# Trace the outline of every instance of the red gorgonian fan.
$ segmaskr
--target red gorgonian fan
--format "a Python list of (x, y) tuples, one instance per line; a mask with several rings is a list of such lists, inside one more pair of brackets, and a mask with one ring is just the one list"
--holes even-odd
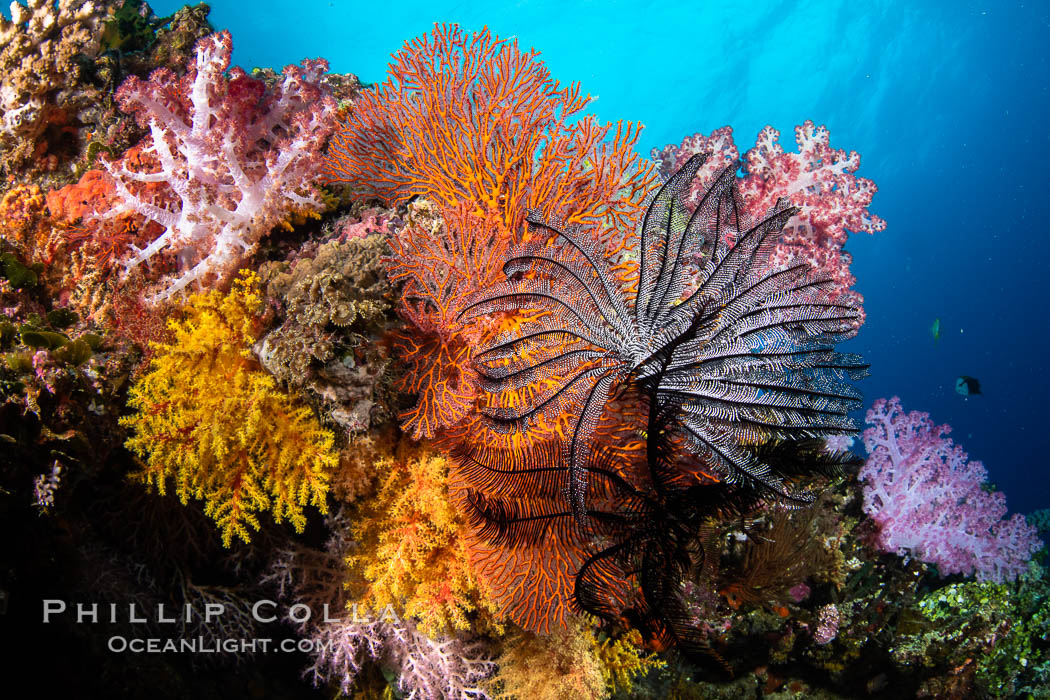
[(496, 215), (476, 216), (468, 203), (462, 203), (446, 209), (442, 221), (413, 222), (390, 237), (392, 255), (384, 259), (392, 281), (403, 283), (401, 313), (412, 325), (411, 331), (396, 333), (395, 343), (409, 369), (400, 387), (420, 398), (416, 405), (400, 415), (416, 438), (432, 437), (441, 429), (461, 422), (473, 408), (476, 390), (470, 375), (471, 343), (477, 343), (481, 332), (477, 329), (464, 329), (456, 318), (465, 296), (495, 282), (503, 259), (510, 250), (510, 238), (502, 234)]
[(654, 180), (652, 164), (640, 162), (633, 149), (641, 126), (630, 122), (602, 125), (591, 115), (579, 116), (591, 99), (581, 95), (578, 82), (562, 88), (533, 50), (522, 52), (515, 41), (495, 38), (486, 29), (469, 36), (456, 25), (436, 25), (433, 32), (410, 41), (394, 55), (388, 80), (356, 97), (352, 111), (334, 138), (323, 174), (331, 182), (347, 182), (364, 195), (380, 197), (389, 207), (421, 196), (443, 207), (468, 202), (478, 215), (497, 211), (506, 235), (518, 242), (527, 209), (563, 211), (571, 223), (609, 221), (615, 230), (630, 229), (642, 198)]

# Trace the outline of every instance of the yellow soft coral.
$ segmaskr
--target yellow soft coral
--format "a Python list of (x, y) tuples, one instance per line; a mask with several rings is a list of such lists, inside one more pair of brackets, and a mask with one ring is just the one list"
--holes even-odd
[(615, 691), (630, 694), (635, 675), (665, 664), (654, 656), (640, 654), (641, 635), (634, 630), (622, 637), (599, 642), (586, 617), (571, 617), (565, 629), (559, 629), (547, 636), (522, 631), (510, 638), (498, 660), (499, 671), (492, 681), (492, 693), (501, 700), (559, 700), (563, 698), (575, 698), (581, 700), (597, 700), (608, 697)]
[(449, 462), (442, 455), (402, 445), (396, 456), (380, 458), (375, 471), (386, 476), (377, 493), (364, 507), (354, 526), (354, 539), (360, 543), (359, 553), (348, 559), (353, 571), (365, 581), (364, 593), (356, 599), (357, 606), (379, 611), (390, 605), (400, 614), (417, 619), (421, 631), (428, 636), (470, 628), (469, 613), (479, 609), (492, 613), (495, 607), (478, 583), (469, 562), (464, 538), (465, 524), (450, 501), (446, 483)]
[(248, 526), (258, 530), (257, 513), (269, 510), (277, 523), (287, 518), (299, 532), (305, 525), (304, 505), (312, 505), (325, 512), (329, 472), (338, 462), (331, 432), (322, 428), (311, 411), (280, 390), (271, 376), (261, 370), (248, 351), (257, 333), (256, 322), (261, 303), (254, 274), (244, 274), (227, 296), (215, 291), (192, 296), (180, 320), (169, 321), (173, 342), (154, 345), (155, 353), (148, 371), (131, 389), (129, 404), (136, 412), (122, 420), (134, 433), (126, 445), (147, 462), (132, 478), (166, 493), (169, 478), (184, 505), (191, 497), (205, 502), (205, 513), (215, 519), (222, 532), (223, 543), (228, 547), (234, 535), (249, 542)]
[(635, 676), (647, 673), (651, 669), (665, 666), (666, 662), (658, 659), (655, 654), (641, 655), (642, 636), (638, 631), (633, 629), (618, 639), (608, 638), (596, 645), (596, 653), (600, 662), (602, 675), (607, 686), (618, 692), (630, 694)]
[(565, 697), (580, 700), (596, 700), (607, 697), (609, 692), (601, 662), (597, 654), (597, 642), (586, 619), (572, 616), (565, 627), (557, 629), (549, 637), (521, 631), (510, 638), (497, 662), (499, 671), (492, 681), (492, 694), (500, 700), (560, 700)]

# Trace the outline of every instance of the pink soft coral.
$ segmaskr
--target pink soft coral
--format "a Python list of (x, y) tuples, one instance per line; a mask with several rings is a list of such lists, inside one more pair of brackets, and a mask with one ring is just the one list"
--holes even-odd
[[(746, 174), (740, 182), (740, 191), (746, 213), (753, 219), (761, 218), (783, 196), (801, 210), (786, 225), (772, 260), (777, 264), (786, 265), (795, 259), (804, 259), (831, 279), (833, 294), (860, 307), (864, 299), (850, 287), (856, 282), (848, 269), (852, 258), (842, 250), (850, 231), (871, 233), (885, 229), (885, 222), (867, 209), (877, 188), (873, 181), (853, 175), (860, 166), (860, 155), (830, 148), (828, 128), (806, 121), (794, 130), (799, 153), (785, 152), (779, 143), (779, 132), (768, 125), (759, 133), (755, 146), (744, 155)], [(694, 205), (720, 168), (738, 159), (739, 153), (729, 126), (715, 130), (709, 137), (699, 134), (688, 137), (680, 144), (653, 151), (652, 156), (665, 177), (676, 171), (694, 154), (711, 152), (712, 156), (694, 181), (690, 195)]]
[(370, 658), (397, 673), (397, 689), (406, 700), (424, 700), (448, 698), (485, 700), (488, 696), (483, 683), (495, 670), (496, 664), (488, 655), (482, 642), (455, 637), (430, 638), (424, 635), (408, 620), (398, 622), (372, 618), (362, 620), (353, 616), (342, 621), (323, 623), (314, 629), (313, 646), (317, 653), (314, 665), (306, 672), (313, 674), (315, 682), (337, 681), (342, 692), (348, 695), (365, 661)]
[(107, 217), (131, 211), (163, 226), (163, 233), (124, 262), (130, 270), (165, 250), (177, 258), (180, 270), (153, 298), (164, 299), (193, 283), (225, 282), (266, 233), (291, 214), (318, 211), (323, 204), (310, 183), (320, 166), (320, 150), (334, 127), (335, 102), (319, 83), (328, 66), (324, 60), (304, 60), (301, 66), (286, 66), (278, 83), (271, 88), (236, 67), (228, 72), (233, 42), (226, 31), (201, 39), (196, 48), (196, 56), (181, 79), (166, 68), (157, 69), (147, 81), (130, 77), (115, 94), (120, 107), (151, 131), (139, 154), (106, 165), (115, 184), (118, 204), (106, 213)]
[(485, 682), (497, 669), (483, 641), (463, 635), (441, 635), (433, 639), (422, 633), (411, 619), (400, 620), (391, 605), (377, 613), (347, 605), (351, 595), (344, 583), (347, 555), (359, 545), (350, 539), (351, 527), (347, 508), (342, 508), (327, 521), (333, 533), (323, 551), (298, 547), (279, 551), (264, 582), (274, 585), (281, 600), (306, 607), (317, 615), (293, 620), (301, 634), (312, 641), (314, 661), (306, 673), (317, 684), (336, 683), (344, 695), (350, 694), (362, 669), (371, 662), (396, 673), (398, 696), (410, 700), (425, 700), (445, 698), (463, 700), (486, 700)]
[(985, 491), (987, 472), (979, 461), (967, 461), (967, 454), (947, 436), (951, 426), (934, 426), (928, 414), (919, 412), (904, 413), (899, 398), (877, 400), (865, 418), (873, 426), (864, 432), (863, 439), (870, 456), (858, 476), (863, 483), (864, 510), (879, 526), (877, 544), (882, 550), (901, 554), (908, 552), (924, 562), (935, 564), (941, 576), (960, 573), (998, 582), (1013, 579), (1024, 570), (1026, 561), (1043, 545), (1035, 530), (1019, 513), (1004, 521), (1007, 510), (1004, 493)]

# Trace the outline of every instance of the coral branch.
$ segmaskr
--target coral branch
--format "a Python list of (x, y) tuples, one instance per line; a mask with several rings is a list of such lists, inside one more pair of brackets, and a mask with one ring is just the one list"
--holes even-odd
[(655, 178), (651, 165), (641, 161), (633, 151), (641, 126), (631, 123), (601, 126), (592, 116), (578, 117), (588, 102), (575, 84), (562, 88), (533, 51), (521, 52), (514, 41), (495, 39), (486, 29), (471, 36), (446, 24), (410, 42), (394, 56), (389, 79), (373, 91), (362, 93), (334, 141), (324, 170), (328, 181), (349, 183), (360, 195), (379, 197), (392, 206), (420, 196), (430, 202), (429, 225), (411, 225), (392, 236), (395, 253), (388, 262), (391, 276), (406, 282), (402, 313), (415, 327), (403, 343), (412, 366), (402, 387), (418, 393), (420, 403), (401, 416), (416, 438), (430, 437), (465, 420), (477, 392), (464, 376), (479, 336), (465, 332), (456, 320), (464, 298), (498, 279), (509, 247), (526, 240), (525, 213), (532, 208), (571, 222), (591, 222), (607, 256), (620, 252)]
[(334, 435), (319, 425), (312, 411), (279, 390), (273, 378), (253, 365), (248, 350), (255, 338), (255, 322), (262, 301), (252, 288), (255, 278), (250, 275), (238, 281), (234, 291), (224, 298), (217, 292), (192, 297), (183, 321), (169, 323), (175, 341), (157, 347), (149, 371), (131, 388), (129, 404), (136, 411), (121, 422), (136, 432), (126, 445), (147, 462), (133, 477), (165, 494), (170, 480), (184, 505), (191, 497), (205, 501), (205, 512), (219, 524), (226, 547), (235, 535), (248, 542), (248, 527), (259, 528), (256, 512), (270, 510), (277, 523), (287, 519), (301, 532), (306, 522), (303, 506), (312, 505), (325, 512), (329, 472), (338, 462), (333, 446)]

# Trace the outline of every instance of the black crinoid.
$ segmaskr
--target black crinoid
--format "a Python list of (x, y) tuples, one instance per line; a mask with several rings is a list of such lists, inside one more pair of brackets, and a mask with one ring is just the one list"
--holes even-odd
[[(547, 312), (474, 355), (483, 388), (494, 393), (515, 392), (530, 385), (557, 384), (523, 405), (485, 409), (488, 422), (502, 432), (525, 431), (540, 415), (553, 422), (566, 412), (574, 417), (564, 449), (569, 472), (567, 488), (570, 505), (578, 516), (586, 510), (586, 465), (594, 430), (614, 390), (635, 389), (648, 400), (649, 422), (666, 424), (724, 481), (803, 503), (811, 497), (789, 489), (782, 475), (753, 448), (774, 440), (794, 440), (854, 433), (857, 428), (847, 414), (860, 406), (861, 395), (845, 381), (865, 375), (867, 367), (858, 357), (835, 352), (832, 344), (851, 335), (859, 315), (854, 307), (827, 299), (828, 284), (803, 261), (783, 269), (772, 269), (768, 259), (784, 225), (796, 211), (783, 199), (760, 221), (745, 229), (735, 189), (736, 165), (728, 166), (717, 176), (690, 216), (681, 200), (706, 157), (697, 154), (664, 184), (650, 204), (641, 225), (636, 291), (625, 290), (594, 242), (577, 226), (564, 228), (528, 215), (532, 243), (504, 263), (506, 281), (485, 291), (465, 306), (460, 318), (469, 319), (499, 311), (543, 310)], [(650, 449), (666, 441), (649, 441)]]
[[(549, 612), (550, 593), (540, 590), (557, 584), (545, 572), (568, 567), (575, 573), (566, 592), (576, 610), (637, 629), (654, 649), (675, 648), (697, 661), (714, 659), (726, 671), (730, 668), (710, 644), (700, 621), (683, 594), (683, 582), (690, 581), (706, 587), (713, 597), (721, 545), (717, 537), (721, 523), (753, 511), (762, 499), (758, 492), (712, 481), (667, 485), (657, 491), (613, 450), (601, 444), (590, 453), (585, 469), (589, 482), (587, 511), (582, 519), (576, 518), (562, 494), (569, 471), (562, 448), (554, 442), (542, 441), (526, 449), (463, 447), (454, 455), (462, 478), (472, 485), (466, 496), (467, 514), (478, 538), (503, 552), (501, 566), (524, 559), (530, 561), (526, 577), (503, 579), (515, 589), (513, 608), (528, 612), (514, 620), (525, 627), (528, 620)], [(800, 475), (813, 472), (834, 473), (860, 461), (849, 453), (825, 452), (821, 439), (798, 442), (777, 441), (759, 449), (761, 457), (785, 475)], [(686, 472), (696, 467), (696, 458), (685, 452), (677, 466)], [(660, 444), (655, 452), (665, 456), (677, 451)]]
[[(737, 197), (735, 164), (720, 171), (691, 214), (681, 202), (706, 156), (695, 156), (666, 182), (650, 202), (638, 233), (637, 274), (626, 280), (615, 272), (588, 231), (529, 215), (530, 242), (503, 265), (507, 280), (482, 292), (463, 308), (463, 320), (499, 312), (522, 312), (520, 325), (474, 355), (480, 385), (494, 396), (484, 421), (498, 432), (528, 434), (534, 422), (568, 424), (561, 445), (536, 451), (496, 451), (477, 446), (459, 458), (483, 485), (468, 497), (477, 527), (494, 543), (512, 547), (554, 536), (568, 538), (588, 552), (576, 576), (575, 598), (580, 607), (607, 617), (634, 604), (615, 590), (614, 580), (636, 575), (642, 595), (640, 616), (651, 620), (682, 645), (689, 639), (675, 591), (695, 563), (703, 524), (725, 511), (741, 512), (760, 500), (804, 504), (814, 497), (792, 485), (800, 475), (842, 466), (850, 457), (822, 452), (819, 438), (856, 432), (848, 412), (860, 407), (861, 395), (848, 383), (867, 374), (860, 357), (835, 352), (833, 344), (854, 334), (859, 310), (829, 298), (829, 283), (805, 262), (777, 268), (769, 260), (783, 227), (796, 210), (783, 200), (758, 222), (746, 223)], [(611, 403), (632, 399), (643, 408), (645, 454), (634, 471), (615, 464), (610, 449), (593, 438)]]

